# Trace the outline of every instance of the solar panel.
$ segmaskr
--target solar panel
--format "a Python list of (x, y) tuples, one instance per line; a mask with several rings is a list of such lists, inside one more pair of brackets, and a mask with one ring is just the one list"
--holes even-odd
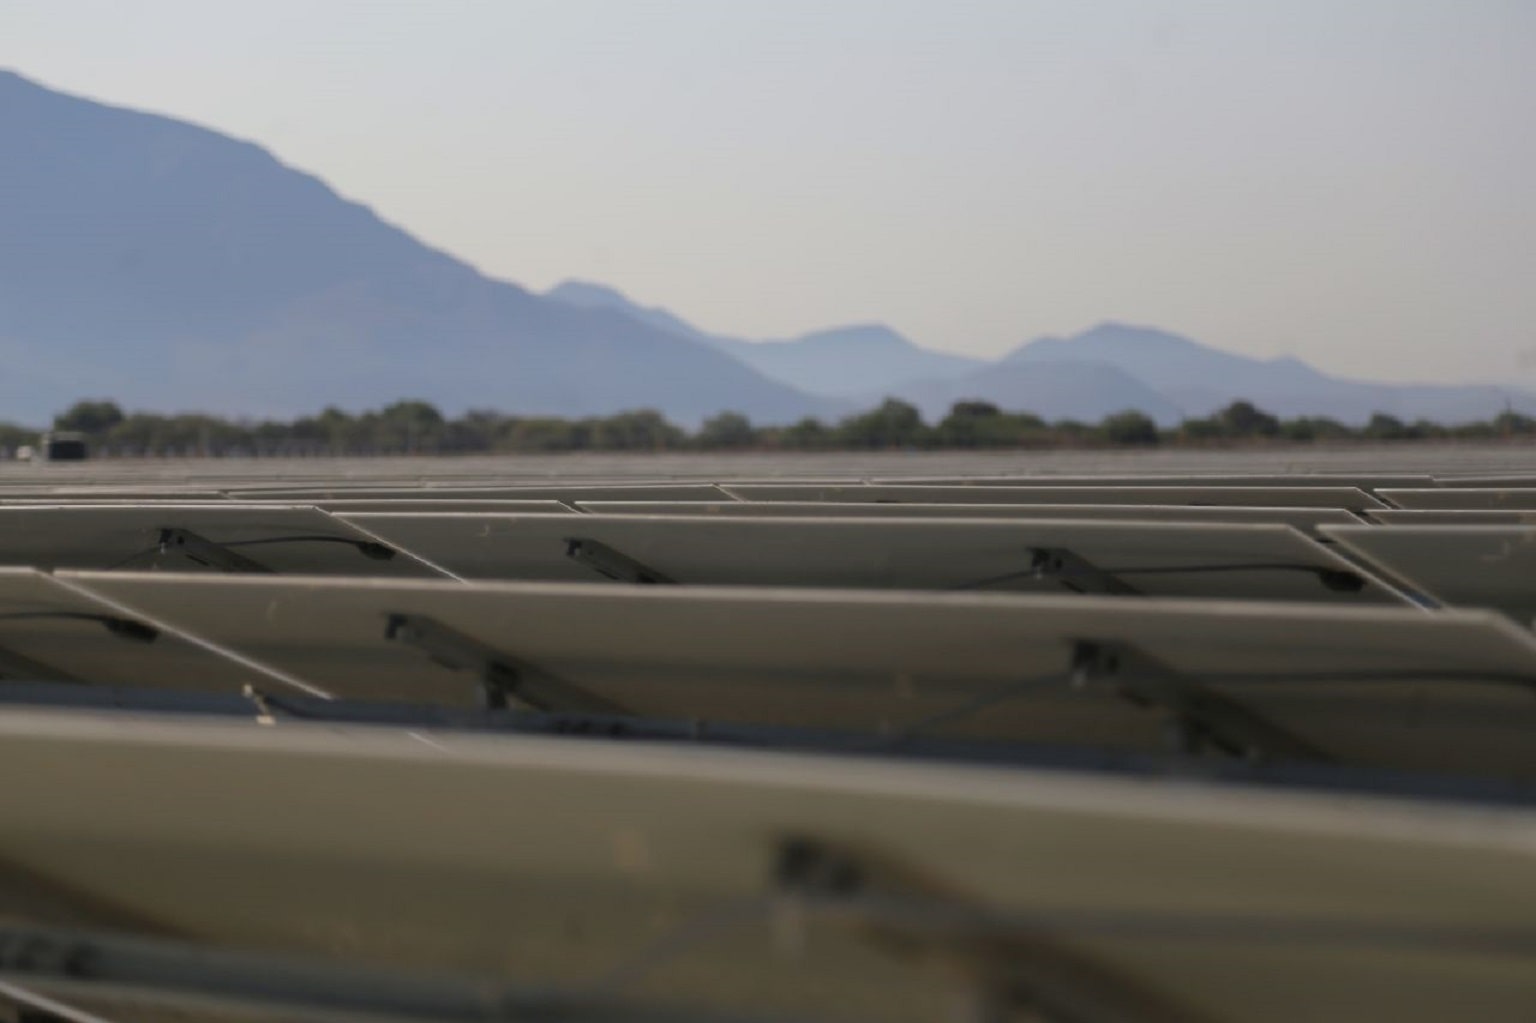
[(1082, 523), (1067, 521), (727, 518), (703, 516), (541, 516), (391, 513), (349, 513), (343, 520), (467, 579), (675, 582), (679, 584), (1106, 592), (1350, 603), (1404, 603), (1405, 597), (1286, 526)]
[(887, 593), (851, 591), (480, 583), (476, 584), (71, 572), (65, 579), (345, 698), (435, 701), (467, 705), (523, 702), (536, 709), (853, 730), (879, 734), (897, 749), (902, 736), (920, 734), (1156, 751), (1176, 748), (1286, 759), (1529, 778), (1536, 774), (1535, 637), (1491, 613), (1114, 597)]
[(1491, 608), (1504, 612), (1526, 626), (1536, 625), (1536, 531), (1529, 527), (1432, 525), (1428, 526), (1398, 526), (1388, 529), (1373, 527), (1326, 527), (1327, 534), (1365, 561), (1400, 579), (1449, 606)]
[(137, 485), (125, 487), (96, 484), (81, 485), (18, 483), (0, 484), (0, 492), (8, 495), (62, 498), (83, 497), (108, 498), (128, 500), (146, 497), (170, 495), (185, 497), (200, 497), (204, 495), (222, 496), (221, 492), (205, 480), (195, 484), (172, 482)]
[(181, 571), (302, 572), (309, 574), (374, 575), (422, 578), (444, 575), (412, 554), (382, 543), (362, 530), (313, 507), (225, 504), (62, 505), (0, 507), (0, 564), (29, 565), (44, 568), (134, 569), (163, 568)]
[(224, 502), (228, 500), (226, 495), (217, 491), (181, 492), (174, 491), (158, 492), (54, 493), (16, 493), (9, 491), (0, 491), (0, 505), (142, 504), (147, 503), (201, 503)]
[(459, 501), (466, 500), (554, 500), (567, 503), (580, 500), (628, 500), (717, 501), (731, 499), (720, 488), (712, 484), (610, 484), (563, 484), (474, 487), (443, 486), (439, 487), (363, 488), (301, 488), (270, 490), (230, 491), (230, 495), (241, 501), (275, 501), (285, 503), (306, 503), (347, 499), (390, 500), (394, 499)]
[(441, 500), (421, 500), (405, 498), (390, 499), (327, 499), (316, 501), (315, 506), (329, 512), (344, 513), (375, 511), (414, 512), (490, 512), (532, 514), (571, 514), (575, 512), (574, 507), (555, 500)]
[[(461, 993), (462, 1014), (529, 1006), (495, 984), (536, 985), (545, 1017), (574, 996), (830, 1019), (932, 1020), (975, 1001), (1073, 1019), (1432, 1022), (1443, 1019), (1524, 1020), (1536, 998), (1529, 937), (1536, 911), (1531, 814), (1192, 785), (1152, 785), (1055, 773), (926, 767), (795, 757), (285, 724), (273, 728), (11, 712), (0, 716), (0, 771), (12, 779), (48, 777), (51, 784), (0, 786), (0, 858), (33, 894), (6, 922), (39, 914), (44, 892), (70, 907), (73, 928), (111, 928), (104, 941), (61, 943), (79, 956), (30, 955), (20, 977), (71, 979), (78, 994), (100, 968), (125, 986), (238, 980), (242, 973), (170, 952), (153, 957), (154, 975), (111, 953), (126, 937), (195, 938), (217, 949), (257, 949), (299, 958), (308, 971), (257, 970), (261, 989), (358, 997), (395, 995), (425, 1017), (438, 999)], [(465, 977), (467, 989), (443, 982), (400, 988), (424, 970)], [(611, 1013), (559, 1012), (559, 1019), (658, 1018)], [(7, 943), (39, 951), (61, 947), (57, 940)], [(332, 975), (327, 964), (383, 973)]]
[[(0, 1017), (34, 989), (114, 1019), (202, 1018), (211, 1003), (235, 1018), (708, 1020), (749, 1009), (780, 1018), (925, 1020), (970, 1014), (1080, 1021), (1525, 1019), (1536, 996), (1536, 748), (1536, 600), (1525, 539), (1536, 477), (1518, 477), (1519, 450), (1455, 453), (1461, 477), (1400, 473), (1444, 456), (1339, 451), (1309, 461), (1358, 471), (1271, 473), (1297, 456), (1276, 450), (1128, 458), (1094, 453), (582, 457), (94, 463), (81, 470), (0, 464), (0, 557), (59, 570), (0, 569), (0, 769), (16, 782), (0, 793)], [(946, 476), (950, 471), (1101, 466), (1133, 471), (1120, 476)], [(1465, 508), (1385, 508), (1376, 492), (1452, 497)], [(122, 999), (188, 982), (180, 1009)]]
[(1095, 486), (1079, 487), (852, 485), (830, 486), (762, 484), (725, 484), (721, 489), (744, 501), (791, 501), (953, 503), (1196, 505), (1335, 508), (1355, 511), (1384, 506), (1381, 502), (1355, 487), (1265, 487)]
[(1436, 477), (1436, 483), (1441, 486), (1450, 487), (1468, 487), (1484, 489), (1491, 488), (1536, 488), (1536, 476), (1526, 474), (1445, 476)]
[(1359, 517), (1345, 509), (1327, 508), (1220, 507), (1185, 505), (1071, 504), (971, 504), (799, 502), (793, 501), (671, 502), (577, 501), (578, 510), (596, 514), (764, 516), (808, 517), (979, 518), (1103, 520), (1107, 521), (1280, 524), (1311, 532), (1321, 523), (1358, 524)]
[(58, 682), (111, 686), (152, 685), (173, 690), (239, 693), (247, 684), (314, 696), (316, 689), (273, 672), (263, 670), (187, 639), (166, 625), (136, 611), (128, 611), (30, 568), (0, 568), (0, 679), (24, 682)]
[(1483, 488), (1442, 486), (1428, 489), (1386, 489), (1379, 492), (1381, 497), (1398, 507), (1409, 509), (1536, 510), (1536, 488)]
[(1105, 475), (1050, 475), (899, 477), (876, 477), (869, 481), (875, 484), (910, 485), (1032, 486), (1085, 486), (1280, 487), (1346, 486), (1368, 491), (1384, 487), (1408, 488), (1437, 486), (1437, 480), (1429, 474), (1317, 473), (1226, 474), (1170, 474)]
[(1536, 511), (1459, 509), (1378, 509), (1369, 513), (1370, 519), (1383, 525), (1399, 526), (1404, 525), (1498, 525), (1511, 526), (1529, 524), (1536, 524)]

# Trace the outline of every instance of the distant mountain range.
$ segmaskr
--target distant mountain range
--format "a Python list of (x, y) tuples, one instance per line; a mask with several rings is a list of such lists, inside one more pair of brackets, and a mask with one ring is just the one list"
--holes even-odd
[(1253, 360), (1155, 330), (1105, 324), (1073, 337), (1040, 339), (992, 362), (925, 349), (878, 323), (841, 327), (786, 340), (749, 340), (708, 334), (667, 310), (643, 307), (603, 285), (569, 281), (542, 295), (490, 277), (410, 236), (311, 176), (283, 165), (261, 148), (187, 123), (71, 97), (0, 70), (0, 377), (0, 420), (42, 423), (79, 397), (112, 397), (129, 408), (289, 416), (333, 404), (356, 410), (412, 396), (456, 413), (475, 406), (523, 414), (582, 416), (649, 407), (687, 426), (728, 408), (765, 423), (836, 417), (897, 395), (936, 420), (957, 399), (982, 399), (1047, 417), (1090, 420), (1135, 407), (1168, 424), (1244, 398), (1281, 415), (1315, 414), (1358, 423), (1375, 411), (1448, 422), (1487, 418), (1508, 407), (1536, 413), (1536, 395), (1492, 386), (1404, 386), (1335, 379), (1293, 359)]
[(285, 415), (313, 411), (329, 403), (356, 409), (414, 396), (454, 411), (475, 407), (577, 416), (652, 406), (687, 424), (729, 408), (767, 422), (835, 412), (840, 406), (776, 381), (712, 347), (614, 310), (586, 308), (537, 296), (428, 247), (310, 176), (286, 167), (259, 147), (175, 120), (123, 110), (53, 92), (12, 73), (0, 72), (0, 405), (0, 419), (40, 423), (81, 396), (111, 397), (133, 408)]
[(1382, 384), (1330, 376), (1293, 357), (1261, 359), (1232, 354), (1164, 331), (1109, 323), (1068, 338), (1043, 338), (1022, 346), (1005, 357), (1005, 364), (1037, 366), (1073, 361), (1115, 366), (1159, 393), (1184, 416), (1201, 416), (1241, 398), (1282, 417), (1325, 416), (1349, 423), (1362, 423), (1376, 411), (1410, 421), (1420, 418), (1447, 424), (1492, 418), (1507, 408), (1526, 413), (1536, 411), (1536, 395), (1518, 389), (1481, 385)]
[(1039, 338), (992, 362), (926, 350), (885, 325), (869, 324), (820, 331), (789, 340), (751, 341), (707, 334), (666, 309), (637, 305), (612, 287), (570, 280), (548, 291), (546, 296), (577, 305), (614, 310), (731, 353), (764, 374), (807, 392), (866, 408), (891, 395), (916, 404), (930, 420), (942, 416), (955, 401), (980, 398), (1010, 410), (1028, 410), (1047, 419), (1095, 420), (1125, 409), (1140, 409), (1164, 425), (1209, 414), (1240, 398), (1283, 417), (1325, 416), (1358, 425), (1378, 411), (1410, 421), (1421, 418), (1448, 424), (1490, 418), (1507, 409), (1536, 414), (1536, 395), (1518, 389), (1481, 385), (1410, 385), (1374, 383), (1331, 377), (1294, 358), (1261, 359), (1234, 354), (1160, 330), (1107, 322), (1068, 338)]
[(987, 361), (924, 349), (882, 324), (860, 324), (818, 331), (794, 339), (752, 341), (705, 333), (666, 309), (636, 305), (614, 288), (589, 282), (567, 281), (546, 292), (547, 297), (584, 307), (617, 310), (664, 330), (668, 330), (727, 352), (766, 375), (807, 392), (832, 397), (864, 399), (871, 393), (884, 394), (917, 379), (953, 376), (988, 365)]

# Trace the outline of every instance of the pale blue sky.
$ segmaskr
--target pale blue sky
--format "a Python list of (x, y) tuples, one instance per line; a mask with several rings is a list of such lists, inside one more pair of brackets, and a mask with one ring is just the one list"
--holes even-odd
[(1253, 355), (1296, 354), (1334, 372), (1397, 379), (1536, 381), (1536, 1), (1362, 0), (1198, 3), (1151, 0), (831, 0), (370, 2), (167, 0), (6, 0), (0, 7), (0, 64), (67, 91), (183, 117), (254, 141), (488, 273), (541, 289), (569, 276), (601, 280), (719, 332), (775, 337), (842, 322), (882, 319), (930, 347), (992, 356), (1036, 334), (1074, 332), (1104, 318), (1155, 324)]

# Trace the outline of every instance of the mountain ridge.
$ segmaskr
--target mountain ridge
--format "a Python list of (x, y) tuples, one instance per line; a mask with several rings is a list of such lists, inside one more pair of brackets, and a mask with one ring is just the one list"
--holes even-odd
[(1189, 417), (1205, 416), (1237, 399), (1246, 400), (1280, 417), (1322, 416), (1353, 424), (1363, 423), (1374, 413), (1451, 423), (1492, 418), (1507, 407), (1520, 412), (1536, 411), (1536, 396), (1519, 388), (1472, 384), (1383, 383), (1332, 376), (1293, 356), (1259, 358), (1226, 351), (1156, 328), (1104, 322), (1069, 338), (1041, 338), (1021, 345), (1003, 356), (1004, 363), (1025, 364), (1073, 359), (1114, 364), (1154, 388)]
[(992, 361), (925, 348), (880, 322), (854, 323), (781, 339), (749, 340), (701, 330), (665, 308), (642, 306), (608, 285), (570, 280), (543, 294), (485, 274), (252, 142), (171, 117), (71, 96), (0, 68), (0, 284), (0, 418), (40, 422), (84, 395), (109, 395), (130, 408), (209, 409), (244, 415), (295, 415), (330, 405), (361, 409), (411, 396), (456, 412), (475, 407), (574, 417), (652, 407), (687, 426), (726, 410), (769, 424), (843, 415), (890, 395), (912, 401), (933, 419), (953, 400), (973, 398), (1054, 418), (1088, 418), (1134, 406), (1167, 424), (1243, 398), (1281, 416), (1322, 415), (1358, 424), (1375, 412), (1451, 423), (1490, 418), (1506, 408), (1536, 413), (1536, 394), (1495, 385), (1388, 384), (1334, 377), (1290, 356), (1256, 360), (1152, 327), (1106, 322), (1066, 338), (1037, 338)]
[(733, 408), (768, 423), (827, 413), (833, 406), (759, 373), (714, 348), (647, 325), (615, 310), (574, 308), (497, 279), (409, 235), (315, 177), (287, 166), (262, 147), (178, 120), (67, 96), (11, 72), (0, 78), (0, 138), (15, 157), (0, 165), (0, 305), (0, 417), (40, 421), (84, 394), (112, 394), (127, 406), (219, 408), (249, 415), (295, 414), (331, 404), (360, 408), (416, 396), (455, 412), (478, 404), (531, 414), (592, 415), (653, 406), (685, 424)]
[(941, 372), (959, 372), (983, 366), (986, 361), (923, 348), (885, 324), (873, 321), (822, 328), (790, 338), (747, 339), (706, 332), (664, 307), (642, 305), (612, 286), (579, 280), (566, 280), (545, 292), (546, 297), (578, 304), (622, 310), (639, 319), (717, 347), (771, 377), (806, 392), (834, 399), (856, 398), (872, 390), (890, 390)]
[[(1278, 416), (1322, 416), (1358, 426), (1379, 412), (1410, 420), (1421, 418), (1450, 423), (1488, 419), (1507, 409), (1536, 414), (1536, 396), (1520, 389), (1476, 384), (1386, 384), (1331, 376), (1292, 356), (1261, 358), (1230, 352), (1160, 328), (1104, 321), (1069, 337), (1041, 337), (1022, 343), (992, 361), (927, 350), (884, 324), (854, 324), (783, 339), (751, 340), (708, 334), (662, 306), (642, 306), (614, 287), (582, 282), (579, 286), (601, 290), (606, 307), (673, 323), (677, 329), (723, 348), (764, 372), (807, 392), (825, 394), (866, 408), (889, 396), (909, 401), (930, 418), (941, 417), (952, 401), (974, 399), (1051, 418), (1094, 419), (1130, 408), (1145, 412), (1163, 426), (1211, 414), (1234, 401), (1247, 400)], [(910, 371), (912, 351), (945, 371), (922, 374)], [(829, 341), (841, 361), (826, 358)], [(1037, 371), (1036, 380), (1018, 372), (1021, 367)]]

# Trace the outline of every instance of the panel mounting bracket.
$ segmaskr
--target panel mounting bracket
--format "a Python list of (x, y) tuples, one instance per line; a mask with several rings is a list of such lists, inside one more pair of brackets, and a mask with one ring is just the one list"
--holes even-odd
[(208, 539), (190, 530), (179, 527), (162, 527), (159, 531), (157, 547), (159, 554), (178, 553), (197, 563), (226, 572), (237, 573), (273, 573), (273, 569), (263, 563), (232, 550), (227, 546)]
[(531, 1023), (723, 1023), (724, 1014), (665, 1005), (654, 1006), (580, 989), (565, 990), (507, 985), (492, 977), (425, 974), (341, 964), (299, 957), (226, 950), (184, 940), (141, 936), (128, 929), (49, 927), (7, 924), (0, 927), (0, 1001), (9, 1019), (13, 1005), (33, 1013), (23, 1018), (50, 1023), (101, 1018), (75, 1009), (60, 999), (115, 1000), (126, 996), (131, 1005), (168, 1010), (178, 1018), (199, 1018), (201, 1006), (219, 1018), (303, 1019), (321, 1023), (344, 1023), (357, 1020), (524, 1021)]
[(620, 705), (594, 694), (539, 667), (495, 648), (425, 615), (389, 612), (386, 617), (385, 638), (418, 648), (426, 653), (432, 661), (452, 670), (472, 672), (478, 677), (486, 710), (507, 709), (513, 701), (529, 709), (548, 712), (569, 712), (624, 716), (632, 716), (631, 712)]
[(1027, 547), (1030, 567), (968, 584), (962, 589), (980, 589), (1018, 580), (1054, 581), (1070, 591), (1087, 594), (1139, 596), (1144, 592), (1126, 581), (1127, 576), (1148, 575), (1157, 576), (1244, 572), (1287, 572), (1310, 574), (1327, 590), (1343, 593), (1359, 593), (1365, 589), (1367, 581), (1360, 573), (1348, 568), (1296, 562), (1269, 562), (1157, 565), (1113, 568), (1100, 566), (1074, 551), (1063, 547)]
[(563, 541), (566, 545), (567, 556), (606, 577), (617, 581), (638, 584), (675, 584), (676, 580), (606, 544), (592, 539), (577, 537), (566, 537)]
[(828, 919), (851, 930), (882, 952), (937, 963), (962, 982), (969, 999), (968, 1019), (981, 1023), (1034, 1018), (1055, 1023), (1187, 1023), (1196, 1017), (1168, 994), (1075, 949), (1043, 929), (1007, 928), (983, 903), (879, 851), (852, 847), (815, 836), (796, 835), (780, 840), (773, 863), (770, 886), (791, 939), (811, 919)]
[(1141, 595), (1140, 591), (1112, 573), (1099, 568), (1087, 559), (1069, 549), (1060, 547), (1029, 547), (1027, 551), (1031, 559), (1031, 578), (1042, 580), (1055, 580), (1067, 589), (1081, 593), (1116, 595)]
[(183, 527), (160, 527), (156, 547), (161, 556), (174, 551), (197, 563), (231, 573), (274, 573), (274, 569), (262, 562), (231, 549), (238, 546), (302, 543), (329, 543), (353, 547), (368, 560), (389, 561), (397, 555), (396, 550), (381, 542), (344, 536), (322, 535), (280, 535), (249, 540), (222, 543), (211, 540)]
[(1258, 761), (1276, 758), (1295, 761), (1330, 762), (1334, 759), (1321, 749), (1236, 700), (1215, 691), (1130, 644), (1081, 639), (1072, 646), (1072, 682), (1080, 688), (1099, 681), (1112, 683), (1123, 698), (1140, 706), (1160, 708), (1169, 714), (1169, 743), (1181, 754), (1197, 755), (1210, 748), (1232, 756)]

